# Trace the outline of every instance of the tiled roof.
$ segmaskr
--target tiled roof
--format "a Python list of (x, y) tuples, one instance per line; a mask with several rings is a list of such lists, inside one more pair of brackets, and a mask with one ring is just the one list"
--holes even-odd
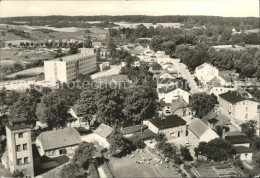
[(251, 148), (250, 148), (243, 146), (236, 146), (234, 147), (235, 149), (237, 154), (248, 153), (253, 153), (254, 150)]
[(220, 97), (228, 102), (233, 103), (235, 103), (245, 100), (241, 95), (241, 94), (236, 91), (229, 91), (227, 92), (219, 95), (219, 97)]
[(226, 140), (230, 141), (232, 144), (239, 144), (246, 143), (250, 143), (250, 140), (244, 135), (234, 135), (232, 136), (226, 136), (225, 139)]
[(211, 123), (217, 123), (219, 121), (215, 118), (211, 118), (213, 119), (209, 119), (208, 122)]
[(188, 103), (184, 100), (182, 98), (178, 98), (180, 99), (175, 100), (172, 102), (172, 106), (171, 109), (173, 113), (177, 110), (181, 108), (184, 108), (188, 106)]
[(144, 130), (148, 128), (148, 126), (146, 125), (136, 125), (134, 126), (126, 127), (122, 129), (122, 133), (125, 134), (129, 134), (141, 131), (142, 130)]
[(81, 138), (79, 134), (76, 129), (72, 128), (65, 128), (63, 129), (55, 130), (44, 132), (41, 133), (37, 138), (41, 143), (42, 146), (45, 151), (47, 150), (51, 150), (63, 147), (69, 147), (67, 146), (77, 145), (82, 142)]
[(161, 93), (165, 93), (165, 94), (175, 90), (177, 89), (176, 86), (173, 85), (173, 86), (162, 87), (158, 89), (158, 92)]
[(104, 138), (106, 138), (112, 133), (113, 129), (113, 128), (110, 127), (102, 123), (103, 124), (100, 124), (98, 128), (95, 130), (94, 129), (94, 133)]
[(148, 139), (156, 136), (157, 135), (150, 130), (151, 129), (147, 129), (142, 132), (138, 132), (134, 134), (140, 138), (140, 139), (145, 140), (143, 139)]
[(151, 119), (149, 121), (158, 128), (160, 129), (164, 129), (171, 128), (183, 125), (186, 125), (186, 121), (182, 119), (182, 118), (177, 115), (171, 115), (167, 116), (162, 116), (165, 118), (161, 119), (163, 118), (157, 118), (159, 117)]
[(209, 129), (206, 124), (204, 124), (200, 119), (196, 119), (194, 120), (189, 124), (188, 129), (195, 135), (199, 138)]

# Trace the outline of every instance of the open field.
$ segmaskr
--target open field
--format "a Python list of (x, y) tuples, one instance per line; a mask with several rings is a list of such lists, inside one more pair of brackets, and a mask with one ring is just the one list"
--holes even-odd
[(241, 50), (245, 50), (246, 48), (241, 46), (235, 45), (235, 48), (232, 47), (232, 45), (217, 45), (219, 46), (214, 46), (212, 47), (218, 51), (222, 49), (229, 50), (237, 51)]
[(11, 65), (16, 62), (22, 62), (20, 63), (27, 62), (33, 62), (31, 61), (42, 59), (42, 60), (47, 59), (53, 59), (55, 55), (54, 53), (41, 53), (40, 55), (35, 52), (34, 50), (28, 51), (21, 50), (15, 49), (11, 49), (7, 50), (0, 50), (0, 54), (1, 66)]
[[(158, 155), (156, 155), (146, 150), (142, 153), (135, 152), (134, 155), (136, 155), (132, 158), (128, 156), (121, 158), (116, 158), (112, 157), (109, 162), (109, 165), (113, 174), (114, 174), (114, 177), (179, 177), (178, 173), (176, 172), (175, 168), (171, 167), (167, 168), (167, 164), (165, 163), (161, 164), (157, 164), (155, 160), (153, 159), (159, 159)], [(150, 163), (143, 161), (143, 164), (137, 164), (136, 161), (140, 161), (141, 159), (145, 157), (151, 158)]]
[(7, 76), (9, 78), (13, 78), (17, 75), (23, 75), (34, 76), (38, 76), (39, 74), (44, 73), (44, 67), (35, 67), (37, 68), (32, 68), (20, 71)]
[[(87, 28), (79, 28), (73, 27), (63, 28), (59, 28), (44, 26), (36, 26), (16, 25), (8, 25), (0, 24), (0, 34), (5, 34), (0, 36), (0, 40), (6, 41), (11, 40), (16, 40), (27, 39), (20, 36), (14, 35), (14, 34), (7, 31), (9, 29), (23, 30), (24, 31), (30, 34), (30, 38), (35, 42), (40, 41), (45, 41), (48, 39), (58, 40), (63, 39), (69, 39), (73, 38), (75, 39), (82, 40), (83, 36), (86, 35), (103, 39), (105, 38), (108, 31), (100, 28), (95, 27)], [(85, 30), (88, 30), (92, 33), (85, 34)]]

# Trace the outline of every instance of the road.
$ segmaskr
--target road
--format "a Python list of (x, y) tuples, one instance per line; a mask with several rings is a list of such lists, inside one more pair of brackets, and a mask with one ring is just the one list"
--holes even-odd
[(92, 75), (91, 76), (92, 79), (95, 79), (109, 76), (114, 75), (120, 74), (119, 73), (121, 69), (121, 66), (116, 65), (112, 65), (110, 66), (111, 68), (105, 71), (99, 72)]
[(196, 83), (193, 79), (192, 75), (191, 74), (187, 68), (187, 66), (185, 64), (181, 63), (176, 59), (172, 59), (171, 61), (179, 72), (180, 72), (182, 77), (188, 81), (186, 82), (188, 82), (191, 89), (191, 93), (196, 93), (200, 91)]

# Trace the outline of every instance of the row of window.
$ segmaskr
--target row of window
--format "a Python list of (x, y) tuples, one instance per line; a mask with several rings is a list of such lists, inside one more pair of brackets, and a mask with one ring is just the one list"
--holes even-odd
[[(22, 151), (27, 150), (28, 150), (28, 148), (27, 144), (22, 144), (24, 145), (16, 145), (16, 151), (18, 152), (24, 150)], [(23, 149), (22, 150), (22, 148), (23, 148)]]
[[(22, 160), (22, 158), (17, 159), (17, 165), (28, 164), (29, 162), (29, 161), (28, 157), (24, 157)], [(23, 163), (22, 161), (23, 160)]]

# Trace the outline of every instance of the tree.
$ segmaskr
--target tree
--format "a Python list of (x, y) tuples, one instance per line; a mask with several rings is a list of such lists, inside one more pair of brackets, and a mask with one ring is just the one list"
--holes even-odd
[(257, 169), (258, 168), (260, 167), (260, 152), (256, 152), (255, 154), (254, 152), (253, 161), (255, 164)]
[(92, 43), (91, 38), (92, 37), (88, 36), (84, 44), (84, 47), (87, 48), (92, 48), (93, 47)]
[(159, 149), (164, 156), (169, 158), (174, 159), (174, 158), (176, 154), (176, 147), (173, 145), (164, 141), (160, 142), (159, 141), (156, 145), (157, 149)]
[(0, 90), (0, 101), (2, 109), (3, 109), (4, 104), (6, 103), (6, 94), (7, 96), (5, 88), (4, 88)]
[(148, 119), (152, 118), (155, 114), (157, 104), (156, 102), (158, 97), (157, 94), (155, 90), (151, 90), (151, 87), (147, 86), (140, 85), (140, 86), (131, 87), (126, 89), (126, 97), (124, 103), (124, 113), (126, 117), (126, 120), (130, 121), (130, 122), (138, 124), (139, 123), (145, 119)]
[(193, 159), (193, 158), (190, 153), (189, 149), (187, 147), (183, 147), (183, 145), (180, 150), (181, 151), (181, 155), (183, 158), (183, 160), (188, 161), (192, 161)]
[(190, 101), (190, 105), (192, 109), (195, 113), (195, 117), (197, 117), (201, 118), (207, 114), (214, 108), (215, 104), (217, 104), (217, 97), (214, 95), (213, 94), (209, 95), (205, 93), (196, 93), (192, 95)]
[(231, 129), (229, 127), (225, 126), (217, 125), (216, 128), (216, 132), (221, 138), (223, 134), (223, 130), (225, 130), (225, 132), (227, 132)]
[(197, 156), (201, 154), (202, 155), (206, 155), (207, 151), (207, 143), (205, 142), (200, 142), (198, 146), (199, 147), (194, 148), (195, 156), (199, 157)]
[(206, 155), (208, 159), (216, 161), (221, 161), (226, 160), (226, 159), (231, 157), (235, 154), (235, 150), (231, 143), (228, 141), (224, 140), (220, 138), (215, 138), (217, 139), (214, 139), (205, 144), (204, 145), (202, 150), (198, 149), (196, 152), (198, 153), (198, 151), (205, 154)]
[(13, 67), (15, 71), (19, 71), (23, 69), (23, 65), (21, 63), (17, 62), (13, 64)]
[(107, 40), (107, 48), (110, 49), (111, 53), (112, 54), (116, 49), (116, 45), (114, 41), (113, 37), (109, 37)]
[(19, 97), (18, 101), (13, 104), (10, 108), (10, 115), (15, 118), (19, 117), (23, 117), (27, 119), (28, 123), (32, 125), (35, 125), (37, 118), (36, 114), (37, 104), (37, 100), (32, 96), (27, 93), (24, 94), (23, 94)]
[(67, 178), (83, 178), (87, 177), (85, 170), (77, 164), (69, 163), (70, 164), (65, 164), (60, 171), (60, 177)]
[(69, 50), (69, 54), (74, 55), (72, 54), (77, 54), (78, 52), (78, 47), (77, 46), (73, 44), (74, 45), (71, 45)]
[(83, 142), (84, 143), (80, 143), (78, 147), (75, 151), (74, 155), (72, 159), (72, 163), (75, 164), (79, 165), (81, 167), (86, 168), (84, 169), (88, 168), (89, 165), (93, 159), (94, 154), (96, 150), (95, 151), (95, 147), (93, 143)]
[(44, 96), (43, 97), (41, 103), (42, 110), (38, 115), (42, 123), (46, 123), (47, 124), (49, 129), (57, 128), (61, 128), (65, 126), (66, 126), (68, 117), (69, 117), (68, 111), (69, 107), (65, 99), (61, 98), (59, 94), (56, 92), (52, 93), (50, 93)]
[(163, 42), (161, 45), (163, 51), (164, 50), (166, 55), (168, 55), (172, 56), (174, 54), (175, 50), (176, 47), (175, 42), (171, 41), (165, 41), (167, 42)]
[(162, 68), (162, 66), (156, 62), (152, 63), (151, 66), (152, 70), (161, 70)]
[(258, 137), (259, 138), (255, 138), (253, 141), (252, 145), (253, 149), (258, 150), (256, 151), (260, 151), (260, 138)]
[(257, 121), (253, 120), (248, 120), (250, 121), (247, 121), (243, 123), (240, 126), (243, 134), (244, 133), (248, 139), (253, 140), (255, 138), (257, 129)]
[(111, 155), (116, 156), (120, 156), (124, 155), (129, 151), (128, 148), (132, 146), (131, 145), (129, 141), (130, 140), (128, 140), (124, 137), (123, 136), (121, 132), (117, 130), (115, 130), (109, 135), (108, 139), (107, 139), (110, 145), (109, 152), (110, 150)]
[(152, 49), (156, 52), (157, 51), (159, 51), (163, 48), (161, 46), (163, 42), (163, 40), (161, 36), (155, 35), (157, 36), (153, 36), (151, 39), (151, 41), (150, 45)]

